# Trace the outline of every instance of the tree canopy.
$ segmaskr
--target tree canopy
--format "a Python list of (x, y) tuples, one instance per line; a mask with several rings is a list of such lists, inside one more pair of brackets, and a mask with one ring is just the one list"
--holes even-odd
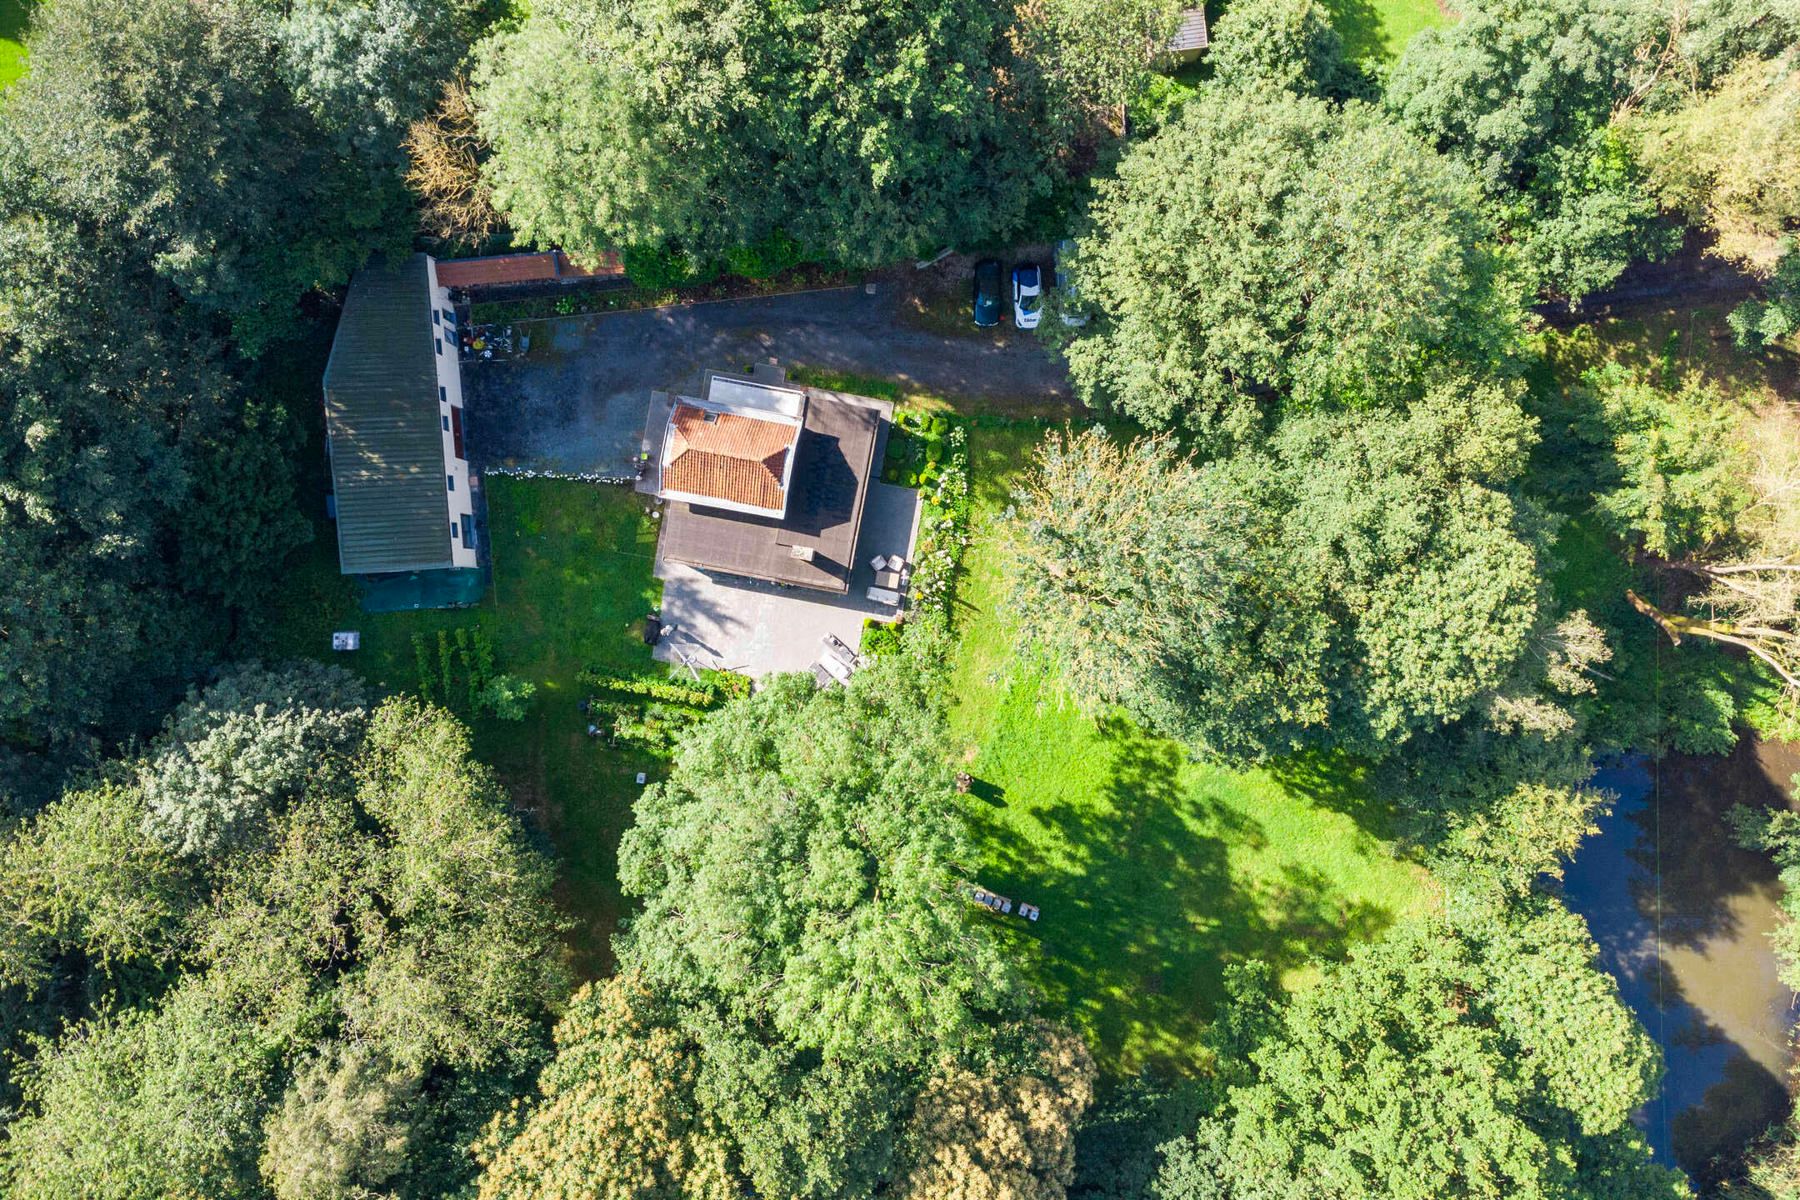
[(1036, 133), (1011, 58), (1004, 9), (975, 0), (863, 0), (831, 6), (785, 6), (750, 0), (704, 11), (666, 0), (558, 0), (535, 7), (517, 30), (500, 34), (483, 47), (474, 81), (478, 120), (494, 151), (487, 167), (496, 205), (521, 236), (591, 259), (607, 248), (672, 245), (699, 261), (783, 231), (818, 254), (850, 263), (875, 264), (950, 242), (988, 238), (1011, 231), (1056, 178), (1049, 144)]
[[(235, 812), (254, 797), (255, 819), (196, 855), (188, 851), (191, 823), (150, 807), (134, 769), (118, 772), (129, 781), (71, 793), (28, 822), (0, 851), (0, 892), (16, 915), (0, 953), (0, 983), (54, 1008), (85, 994), (95, 1007), (62, 1007), (70, 1028), (35, 1045), (20, 1081), (24, 1097), (0, 1161), (10, 1196), (252, 1195), (319, 1196), (402, 1177), (427, 1191), (469, 1175), (473, 1161), (440, 1158), (442, 1140), (467, 1141), (485, 1114), (474, 1097), (533, 1065), (544, 1021), (567, 989), (549, 898), (550, 868), (524, 839), (489, 773), (469, 759), (467, 735), (448, 714), (396, 699), (373, 712), (335, 707), (356, 691), (344, 677), (305, 667), (288, 673), (238, 670), (172, 717), (169, 733), (243, 730), (238, 772), (193, 772), (186, 797), (195, 812)], [(284, 759), (296, 730), (307, 735), (335, 727), (336, 748)]]
[[(407, 222), (397, 169), (374, 175), (332, 140), (291, 91), (279, 27), (268, 11), (233, 0), (196, 5), (164, 0), (124, 8), (88, 0), (45, 8), (34, 37), (34, 70), (8, 95), (4, 119), (7, 143), (44, 187), (49, 209), (89, 230), (118, 230), (131, 239), (137, 252), (191, 304), (229, 319), (240, 343), (253, 351), (292, 326), (294, 302), (310, 287), (339, 285), (373, 248), (395, 245)], [(303, 6), (290, 29), (303, 40), (321, 31)], [(346, 114), (321, 94), (318, 111), (335, 121)], [(305, 76), (311, 51), (296, 45)]]
[(1304, 94), (1329, 95), (1340, 93), (1352, 85), (1349, 66), (1344, 59), (1343, 43), (1327, 9), (1315, 0), (1237, 0), (1221, 15), (1211, 30), (1214, 46), (1209, 56), (1217, 81), (1233, 87), (1275, 86)]
[(1360, 102), (1336, 109), (1321, 100), (1274, 89), (1209, 87), (1189, 101), (1175, 120), (1127, 152), (1114, 179), (1102, 180), (1070, 268), (1083, 299), (1101, 313), (1066, 348), (1071, 374), (1083, 399), (1157, 428), (1186, 426), (1219, 441), (1257, 433), (1266, 409), (1278, 403), (1302, 410), (1368, 408), (1403, 401), (1417, 392), (1430, 369), (1448, 359), (1490, 364), (1512, 336), (1513, 304), (1472, 177)]
[(1406, 414), (1296, 416), (1285, 422), (1269, 448), (1202, 465), (1179, 456), (1165, 437), (1122, 448), (1098, 431), (1048, 439), (1015, 503), (1012, 599), (1034, 644), (1060, 663), (1071, 688), (1092, 706), (1122, 705), (1154, 726), (1211, 753), (1255, 759), (1304, 745), (1328, 745), (1381, 757), (1417, 734), (1461, 717), (1512, 672), (1540, 615), (1541, 519), (1505, 489), (1520, 469), (1530, 427), (1509, 394), (1488, 384), (1443, 386)]
[(1510, 237), (1518, 244), (1518, 259), (1534, 285), (1575, 299), (1609, 285), (1636, 255), (1670, 248), (1670, 238), (1655, 231), (1656, 207), (1635, 164), (1608, 125), (1614, 108), (1650, 82), (1646, 66), (1669, 33), (1663, 7), (1648, 0), (1480, 0), (1461, 9), (1461, 19), (1445, 27), (1425, 31), (1409, 43), (1387, 86), (1386, 103), (1406, 126), (1474, 169)]
[[(967, 847), (944, 748), (941, 668), (933, 663), (928, 632), (856, 676), (850, 687), (819, 690), (808, 675), (771, 676), (755, 694), (711, 714), (680, 744), (670, 778), (645, 790), (620, 850), (622, 884), (643, 906), (616, 941), (620, 977), (583, 993), (559, 1031), (559, 1051), (536, 1105), (504, 1113), (484, 1144), (483, 1196), (598, 1193), (608, 1196), (696, 1195), (871, 1196), (880, 1188), (974, 1186), (983, 1178), (1052, 1198), (1067, 1181), (1068, 1143), (1092, 1066), (1070, 1037), (1018, 1022), (1027, 1001), (963, 891)], [(1017, 1112), (972, 1123), (964, 1104), (1001, 1093), (1020, 1097)]]
[(1543, 901), (1454, 930), (1434, 920), (1412, 921), (1325, 971), (1322, 982), (1282, 1002), (1251, 988), (1227, 1026), (1247, 1053), (1241, 1079), (1191, 1137), (1173, 1146), (1156, 1191), (1165, 1200), (1237, 1200), (1314, 1195), (1391, 1200), (1445, 1197), (1682, 1197), (1690, 1194), (1681, 1173), (1653, 1164), (1630, 1114), (1654, 1093), (1660, 1072), (1659, 1053), (1605, 975), (1593, 969), (1595, 948), (1579, 918)]

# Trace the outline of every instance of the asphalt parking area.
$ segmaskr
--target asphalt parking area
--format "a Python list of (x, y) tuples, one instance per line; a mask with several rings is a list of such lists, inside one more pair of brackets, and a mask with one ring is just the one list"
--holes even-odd
[(1024, 400), (1073, 403), (1062, 363), (1032, 337), (1011, 331), (948, 333), (906, 322), (899, 290), (883, 282), (872, 296), (859, 288), (523, 322), (519, 328), (531, 337), (530, 351), (514, 360), (465, 364), (464, 379), (471, 458), (477, 470), (500, 466), (574, 473), (622, 474), (630, 470), (637, 457), (650, 392), (695, 383), (706, 368), (744, 370), (751, 362), (776, 357), (780, 362), (894, 380), (933, 394), (1008, 402)]

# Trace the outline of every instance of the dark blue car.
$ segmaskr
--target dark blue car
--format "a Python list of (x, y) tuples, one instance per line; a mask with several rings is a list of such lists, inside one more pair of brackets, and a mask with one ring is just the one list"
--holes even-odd
[(997, 260), (987, 259), (977, 263), (974, 270), (973, 320), (976, 326), (985, 328), (998, 325), (1000, 320), (1002, 276), (1001, 265)]

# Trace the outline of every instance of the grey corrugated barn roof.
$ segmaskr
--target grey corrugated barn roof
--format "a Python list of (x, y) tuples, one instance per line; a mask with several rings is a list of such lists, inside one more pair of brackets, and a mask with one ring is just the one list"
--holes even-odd
[(336, 503), (341, 570), (348, 575), (447, 568), (452, 566), (427, 256), (419, 254), (393, 265), (375, 264), (357, 273), (350, 285), (324, 376), (324, 398)]

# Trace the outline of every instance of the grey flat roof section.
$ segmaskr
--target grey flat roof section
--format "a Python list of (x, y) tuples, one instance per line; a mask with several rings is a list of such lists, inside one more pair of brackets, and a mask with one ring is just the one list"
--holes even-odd
[(427, 256), (419, 253), (397, 264), (371, 264), (352, 279), (324, 376), (324, 400), (336, 502), (341, 571), (346, 574), (371, 574), (452, 567)]
[[(779, 520), (706, 508), (688, 503), (670, 503), (665, 510), (660, 546), (661, 557), (708, 571), (847, 594), (855, 560), (856, 546), (879, 435), (893, 408), (887, 402), (808, 388), (809, 403), (797, 453), (787, 517)], [(795, 545), (813, 550), (812, 561), (792, 557)]]

